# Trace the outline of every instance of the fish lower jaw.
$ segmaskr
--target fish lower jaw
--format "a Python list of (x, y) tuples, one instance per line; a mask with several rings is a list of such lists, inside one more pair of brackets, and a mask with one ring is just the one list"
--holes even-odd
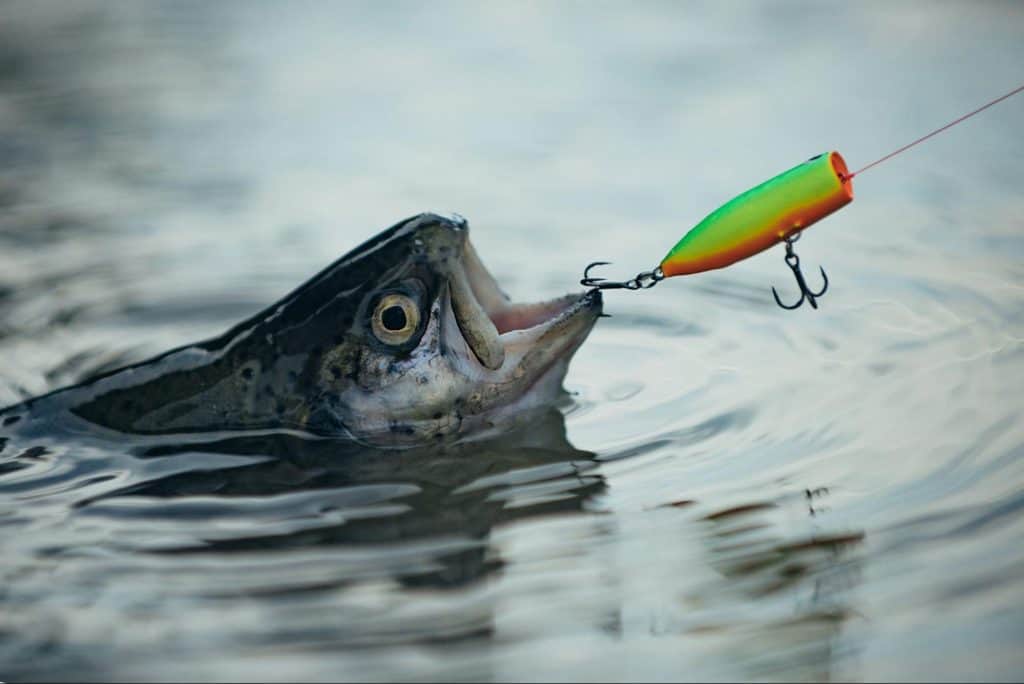
[(461, 421), (460, 427), (463, 434), (461, 439), (472, 440), (487, 438), (511, 428), (532, 416), (538, 410), (549, 407), (565, 394), (562, 384), (567, 373), (570, 357), (565, 357), (557, 360), (540, 373), (525, 389), (512, 399), (490, 407), (478, 413), (465, 415)]
[(507, 358), (506, 367), (502, 371), (508, 372), (507, 366), (516, 366), (519, 374), (524, 372), (523, 365), (529, 357), (542, 357), (532, 363), (536, 366), (546, 366), (563, 356), (567, 362), (589, 334), (601, 313), (603, 306), (600, 292), (595, 290), (581, 295), (567, 295), (554, 301), (559, 303), (559, 312), (552, 317), (529, 328), (513, 330), (500, 335), (499, 339), (505, 350)]

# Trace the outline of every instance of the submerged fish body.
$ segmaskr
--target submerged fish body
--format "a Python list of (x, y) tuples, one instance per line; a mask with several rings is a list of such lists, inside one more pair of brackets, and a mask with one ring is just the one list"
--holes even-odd
[(213, 339), (183, 347), (0, 411), (0, 431), (45, 431), (48, 425), (85, 422), (89, 427), (120, 433), (159, 435), (235, 430), (287, 429), (381, 445), (406, 445), (473, 433), (500, 425), (529, 410), (548, 405), (560, 395), (568, 363), (599, 317), (602, 305), (599, 291), (570, 295), (538, 304), (512, 304), (483, 265), (468, 239), (469, 227), (465, 219), (426, 213), (401, 221), (342, 257), (275, 304)]

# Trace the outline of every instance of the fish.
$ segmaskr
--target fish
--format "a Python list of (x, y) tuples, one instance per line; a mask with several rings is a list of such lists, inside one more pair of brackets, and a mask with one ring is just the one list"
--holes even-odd
[(290, 430), (377, 446), (400, 447), (500, 430), (518, 417), (551, 405), (564, 395), (563, 383), (570, 362), (602, 314), (602, 293), (594, 289), (535, 303), (515, 303), (505, 294), (470, 242), (468, 220), (456, 214), (424, 213), (402, 220), (350, 251), (274, 304), (214, 338), (184, 346), (0, 410), (0, 429), (38, 435), (58, 425), (66, 429), (155, 436), (228, 431)]

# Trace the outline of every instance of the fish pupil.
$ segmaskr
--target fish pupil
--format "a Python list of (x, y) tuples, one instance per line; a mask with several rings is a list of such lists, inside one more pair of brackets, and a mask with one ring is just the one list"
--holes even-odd
[(391, 306), (384, 309), (381, 315), (381, 323), (388, 331), (401, 331), (407, 324), (407, 317), (402, 307), (398, 306)]

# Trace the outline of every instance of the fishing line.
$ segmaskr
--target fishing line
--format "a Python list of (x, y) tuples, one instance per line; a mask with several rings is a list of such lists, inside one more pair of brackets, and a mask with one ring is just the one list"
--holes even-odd
[(854, 198), (852, 178), (904, 152), (1024, 90), (1022, 85), (850, 174), (842, 155), (835, 151), (819, 154), (741, 194), (721, 206), (688, 231), (652, 270), (644, 271), (627, 281), (613, 281), (590, 275), (592, 269), (609, 262), (593, 262), (585, 270), (580, 284), (598, 289), (650, 289), (668, 277), (692, 274), (725, 267), (756, 254), (782, 242), (786, 244), (785, 264), (793, 271), (801, 297), (793, 304), (784, 304), (773, 286), (772, 291), (777, 304), (784, 309), (794, 309), (805, 303), (817, 309), (816, 299), (824, 294), (828, 287), (828, 275), (821, 269), (823, 284), (817, 293), (809, 287), (800, 268), (800, 261), (794, 250), (794, 244), (806, 228), (850, 203)]
[(1012, 91), (993, 100), (973, 111), (960, 117), (957, 119), (898, 149), (848, 175), (847, 178), (851, 179), (857, 175), (899, 154), (936, 135), (962, 122), (1012, 96), (1024, 90), (1024, 85), (1022, 85)]

